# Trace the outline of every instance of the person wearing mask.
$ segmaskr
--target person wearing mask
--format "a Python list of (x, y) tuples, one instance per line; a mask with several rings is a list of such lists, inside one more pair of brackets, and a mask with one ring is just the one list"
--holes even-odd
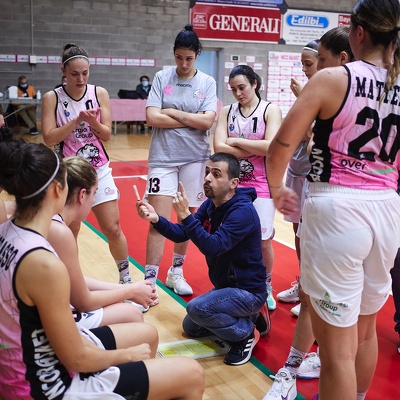
[[(151, 87), (150, 80), (148, 76), (144, 75), (140, 77), (140, 84), (138, 84), (136, 88), (136, 92), (139, 98), (142, 99), (146, 99), (148, 98)], [(140, 122), (140, 133), (145, 133), (145, 131), (144, 122)]]
[[(36, 105), (16, 104), (14, 105), (18, 111), (17, 115), (22, 118), (25, 123), (29, 129), (31, 135), (36, 135), (39, 133), (37, 128), (36, 121)], [(18, 77), (18, 97), (25, 98), (36, 98), (36, 93), (35, 88), (31, 85), (29, 85), (26, 76), (22, 75)]]

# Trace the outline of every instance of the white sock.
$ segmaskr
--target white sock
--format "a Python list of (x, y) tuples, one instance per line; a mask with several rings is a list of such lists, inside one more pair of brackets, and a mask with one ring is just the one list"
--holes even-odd
[(124, 260), (115, 260), (119, 273), (121, 279), (127, 276), (129, 276), (129, 262), (128, 258)]
[(145, 280), (148, 280), (152, 282), (153, 286), (154, 287), (155, 287), (157, 279), (159, 268), (159, 266), (155, 265), (146, 264), (145, 267)]
[(174, 252), (173, 255), (172, 263), (171, 272), (175, 274), (183, 274), (183, 264), (185, 260), (186, 256), (187, 255), (182, 255)]
[(366, 396), (367, 392), (367, 391), (363, 392), (357, 392), (357, 395), (356, 400), (364, 400)]

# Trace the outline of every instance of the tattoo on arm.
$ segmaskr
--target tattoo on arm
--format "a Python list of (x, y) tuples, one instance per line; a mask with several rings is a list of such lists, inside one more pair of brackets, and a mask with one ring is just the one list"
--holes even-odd
[(287, 143), (282, 142), (279, 138), (277, 138), (275, 139), (278, 144), (284, 147), (289, 147), (289, 144)]

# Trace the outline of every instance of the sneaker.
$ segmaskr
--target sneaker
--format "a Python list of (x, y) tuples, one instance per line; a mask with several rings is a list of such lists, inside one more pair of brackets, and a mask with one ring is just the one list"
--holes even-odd
[(127, 300), (122, 301), (125, 303), (133, 304), (131, 305), (138, 307), (141, 312), (144, 313), (148, 311), (150, 307), (149, 306), (145, 307), (140, 304), (139, 304), (127, 299)]
[(259, 314), (255, 323), (256, 328), (260, 334), (260, 336), (264, 336), (268, 334), (271, 328), (271, 322), (270, 320), (268, 308), (266, 304), (265, 303), (259, 312)]
[(299, 285), (297, 281), (294, 282), (292, 282), (292, 287), (277, 294), (277, 298), (281, 301), (287, 303), (292, 303), (300, 301), (299, 296)]
[(232, 343), (230, 349), (226, 355), (224, 361), (225, 364), (232, 365), (241, 365), (247, 362), (251, 357), (252, 351), (259, 339), (260, 335), (258, 331), (254, 330), (248, 337), (238, 342)]
[(297, 317), (299, 316), (300, 311), (301, 307), (301, 303), (300, 303), (294, 307), (290, 310), (291, 313)]
[(36, 126), (30, 129), (30, 134), (33, 135), (38, 135), (39, 133)]
[(268, 293), (267, 302), (268, 308), (271, 312), (272, 311), (276, 309), (276, 302), (273, 296), (272, 291), (273, 290), (271, 284), (268, 284), (267, 282), (267, 289)]
[(308, 354), (301, 364), (298, 370), (297, 374), (297, 378), (304, 379), (312, 379), (319, 378), (320, 374), (321, 364), (319, 356), (316, 352), (313, 352)]
[(319, 393), (317, 393), (313, 395), (312, 400), (319, 400)]
[(263, 400), (283, 400), (281, 399), (290, 400), (295, 400), (297, 395), (296, 380), (290, 372), (290, 371), (285, 368), (280, 368), (276, 375), (269, 376), (274, 379), (274, 381), (270, 389), (264, 397)]
[(183, 296), (188, 295), (192, 295), (193, 291), (189, 284), (186, 281), (182, 274), (176, 274), (171, 271), (172, 267), (169, 268), (166, 281), (166, 286), (171, 289), (173, 289), (176, 294)]

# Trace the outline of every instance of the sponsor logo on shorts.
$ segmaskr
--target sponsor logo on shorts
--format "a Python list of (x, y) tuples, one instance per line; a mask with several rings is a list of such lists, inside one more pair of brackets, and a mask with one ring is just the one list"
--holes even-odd
[(346, 309), (350, 306), (346, 303), (333, 303), (329, 301), (325, 300), (316, 300), (317, 305), (324, 311), (334, 316), (338, 317), (342, 317), (342, 312), (343, 314), (344, 309)]
[(115, 190), (108, 187), (106, 188), (105, 188), (104, 192), (106, 196), (114, 195), (115, 194)]

